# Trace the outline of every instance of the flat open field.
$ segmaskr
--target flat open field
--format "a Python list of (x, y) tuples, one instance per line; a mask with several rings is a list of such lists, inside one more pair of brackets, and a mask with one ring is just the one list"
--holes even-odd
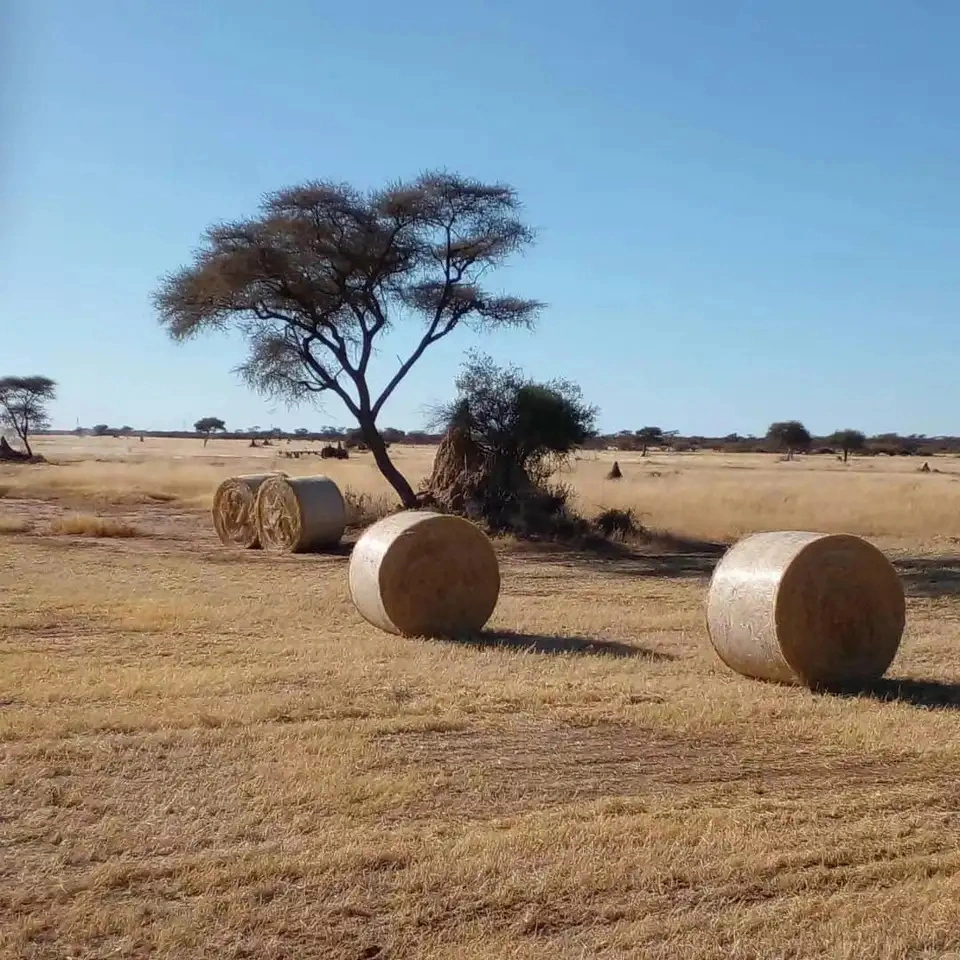
[[(588, 513), (601, 506), (629, 506), (662, 535), (624, 557), (606, 557), (499, 542), (504, 588), (489, 631), (473, 645), (405, 640), (378, 633), (359, 617), (346, 594), (346, 555), (282, 557), (226, 549), (215, 539), (207, 510), (219, 479), (268, 467), (295, 473), (327, 472), (348, 488), (378, 496), (387, 492), (367, 454), (342, 462), (276, 459), (306, 442), (252, 450), (240, 442), (54, 438), (37, 444), (51, 465), (0, 469), (0, 955), (21, 958), (459, 958), (935, 958), (960, 954), (960, 842), (960, 459), (933, 459), (924, 475), (916, 458), (853, 460), (708, 455), (617, 455), (626, 477), (604, 481), (614, 454), (586, 455), (564, 473)], [(704, 632), (703, 601), (718, 547), (751, 530), (782, 528), (856, 532), (873, 540), (898, 564), (909, 597), (907, 634), (886, 683), (857, 699), (740, 679), (719, 663)], [(414, 479), (428, 472), (433, 451), (397, 448), (397, 463)], [(92, 521), (62, 522), (75, 510), (110, 520), (109, 537), (84, 536)]]

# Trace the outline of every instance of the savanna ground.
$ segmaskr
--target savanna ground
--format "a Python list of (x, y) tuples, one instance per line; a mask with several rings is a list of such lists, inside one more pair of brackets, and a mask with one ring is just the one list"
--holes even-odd
[[(355, 613), (346, 590), (346, 555), (283, 557), (226, 549), (215, 539), (206, 510), (222, 477), (269, 468), (330, 474), (345, 486), (377, 496), (386, 492), (366, 454), (345, 462), (274, 460), (285, 444), (254, 451), (238, 442), (54, 438), (36, 445), (55, 465), (0, 468), (0, 955), (5, 957), (442, 958), (550, 958), (945, 957), (960, 949), (960, 602), (960, 459), (936, 459), (922, 476), (915, 458), (854, 460), (704, 455), (618, 455), (625, 479), (604, 481), (613, 454), (587, 455), (564, 473), (588, 513), (600, 506), (631, 506), (647, 524), (670, 533), (623, 555), (594, 555), (499, 542), (504, 588), (489, 631), (473, 645), (404, 640), (378, 633)], [(751, 682), (730, 673), (712, 653), (703, 623), (703, 602), (717, 547), (753, 529), (850, 531), (872, 539), (898, 563), (909, 598), (907, 632), (886, 684), (857, 699)], [(417, 479), (428, 470), (433, 450), (395, 449), (400, 465)]]

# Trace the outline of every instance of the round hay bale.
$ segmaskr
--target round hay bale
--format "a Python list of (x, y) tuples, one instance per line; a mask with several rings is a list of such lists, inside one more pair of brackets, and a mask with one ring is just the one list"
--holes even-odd
[(897, 572), (881, 551), (857, 536), (787, 531), (755, 534), (738, 542), (723, 556), (711, 579), (706, 608), (707, 629), (713, 646), (724, 663), (743, 676), (811, 687), (864, 683), (880, 678), (896, 656), (905, 624), (905, 595)]
[(348, 581), (351, 597), (359, 613), (371, 624), (389, 633), (407, 636), (455, 637), (480, 631), (489, 619), (497, 603), (500, 585), (499, 564), (491, 542), (476, 525), (458, 516), (430, 511), (409, 511), (388, 516), (367, 529), (355, 545), (350, 560)]
[(217, 489), (214, 495), (212, 509), (214, 527), (221, 541), (226, 545), (237, 545), (248, 549), (257, 548), (260, 544), (254, 508), (256, 494), (261, 484), (276, 474), (259, 474), (234, 477), (224, 480)]
[(256, 520), (261, 546), (267, 550), (290, 552), (305, 552), (332, 547), (339, 543), (346, 526), (346, 508), (342, 494), (334, 481), (323, 475), (292, 478), (280, 475), (275, 475), (262, 483), (257, 493), (255, 505)]

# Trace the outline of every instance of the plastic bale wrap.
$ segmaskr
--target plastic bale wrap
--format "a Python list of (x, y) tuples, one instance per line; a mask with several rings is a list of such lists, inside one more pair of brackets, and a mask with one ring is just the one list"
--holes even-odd
[(346, 508), (343, 496), (336, 483), (327, 476), (292, 477), (274, 476), (260, 484), (255, 503), (255, 512), (261, 546), (266, 550), (289, 552), (309, 552), (337, 546), (346, 528)]
[(405, 636), (460, 637), (481, 631), (497, 606), (500, 584), (499, 564), (491, 542), (477, 526), (461, 517), (429, 511), (409, 511), (388, 516), (367, 529), (353, 548), (349, 568), (349, 591), (359, 613), (371, 624), (387, 632)]
[(259, 474), (234, 477), (224, 480), (217, 489), (213, 497), (212, 514), (215, 529), (222, 543), (252, 549), (260, 546), (259, 536), (254, 508), (257, 491), (263, 482), (277, 474)]
[(738, 542), (725, 554), (715, 570), (709, 588), (706, 611), (707, 626), (712, 645), (725, 664), (747, 677), (815, 688), (865, 683), (880, 678), (896, 656), (905, 626), (905, 599), (902, 584), (892, 564), (876, 547), (855, 536), (785, 531), (754, 534)]

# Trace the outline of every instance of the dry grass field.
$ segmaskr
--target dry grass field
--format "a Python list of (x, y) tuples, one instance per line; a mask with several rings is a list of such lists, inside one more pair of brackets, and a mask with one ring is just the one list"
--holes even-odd
[[(918, 474), (915, 459), (834, 460), (712, 455), (619, 455), (624, 480), (604, 481), (613, 454), (587, 455), (564, 473), (585, 509), (629, 505), (658, 536), (624, 554), (595, 555), (499, 542), (504, 588), (490, 629), (472, 645), (397, 639), (374, 631), (355, 613), (346, 591), (346, 555), (279, 557), (227, 549), (215, 539), (207, 510), (219, 479), (260, 468), (327, 473), (357, 492), (387, 494), (367, 455), (340, 462), (274, 459), (285, 444), (253, 451), (239, 442), (55, 438), (36, 444), (52, 464), (0, 469), (0, 956), (22, 958), (459, 958), (930, 958), (960, 955), (960, 460), (931, 460), (938, 473)], [(898, 563), (909, 598), (907, 633), (887, 681), (856, 699), (746, 681), (725, 669), (710, 649), (703, 622), (705, 588), (721, 544), (755, 529), (848, 531), (869, 537)], [(432, 451), (399, 448), (397, 460), (415, 478), (428, 471)]]

